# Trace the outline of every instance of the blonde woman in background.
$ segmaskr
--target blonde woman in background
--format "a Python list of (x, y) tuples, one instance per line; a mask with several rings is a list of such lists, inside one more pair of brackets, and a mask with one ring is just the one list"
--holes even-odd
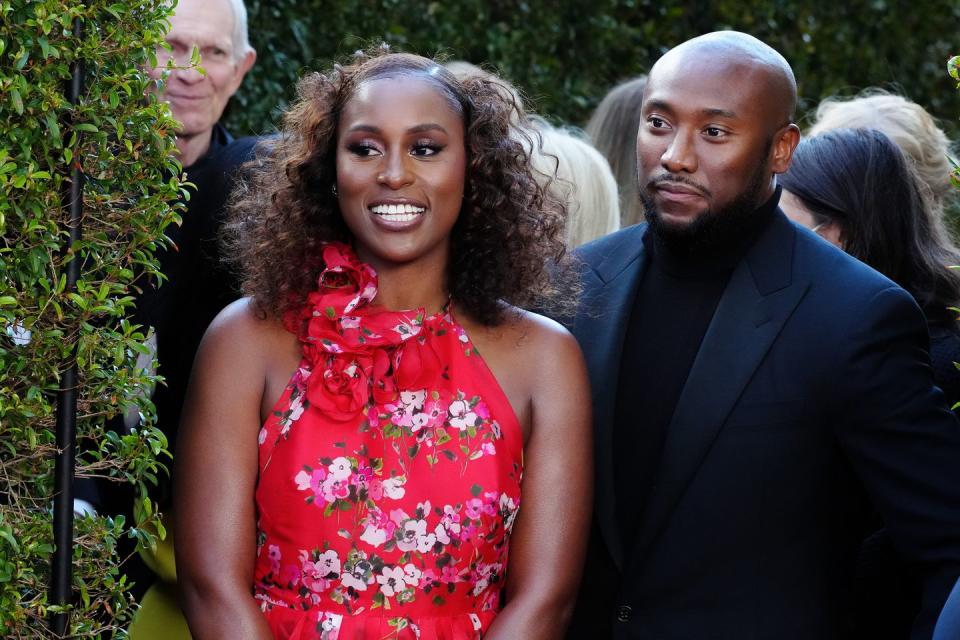
[(554, 127), (542, 119), (536, 118), (534, 123), (542, 141), (541, 147), (533, 152), (531, 158), (536, 177), (554, 197), (566, 203), (568, 214), (566, 225), (566, 239), (568, 248), (573, 248), (620, 229), (620, 212), (618, 186), (609, 164), (602, 154), (573, 130)]
[(586, 132), (595, 147), (608, 161), (619, 188), (619, 204), (621, 215), (621, 225), (626, 227), (643, 221), (643, 207), (637, 194), (636, 138), (639, 125), (642, 100), (647, 78), (642, 75), (619, 84), (606, 95), (597, 107), (586, 126)]
[(950, 159), (954, 156), (951, 141), (929, 113), (924, 108), (904, 97), (875, 88), (869, 89), (851, 99), (829, 98), (821, 102), (807, 135), (814, 136), (829, 130), (844, 128), (865, 128), (879, 130), (890, 138), (910, 159), (923, 183), (925, 194), (930, 200), (930, 212), (937, 218), (942, 217), (944, 207), (957, 196), (950, 180), (952, 165)]

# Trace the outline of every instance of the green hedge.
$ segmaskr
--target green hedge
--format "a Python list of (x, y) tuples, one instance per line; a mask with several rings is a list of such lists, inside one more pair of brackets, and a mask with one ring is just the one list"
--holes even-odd
[[(49, 561), (53, 549), (52, 520), (55, 406), (63, 368), (74, 358), (78, 369), (77, 475), (106, 477), (134, 485), (141, 497), (135, 508), (136, 522), (102, 517), (77, 519), (72, 582), (77, 598), (70, 619), (69, 637), (126, 637), (123, 628), (133, 612), (127, 581), (120, 576), (117, 543), (128, 536), (150, 545), (154, 537), (141, 527), (152, 525), (154, 513), (144, 490), (160, 470), (157, 460), (166, 444), (162, 432), (149, 426), (124, 437), (104, 430), (105, 422), (130, 404), (137, 404), (150, 425), (152, 408), (141, 395), (156, 380), (132, 364), (143, 349), (144, 331), (127, 320), (137, 279), (157, 274), (154, 254), (166, 225), (179, 217), (170, 205), (180, 193), (179, 166), (172, 158), (174, 124), (166, 106), (143, 96), (152, 83), (142, 70), (164, 33), (168, 10), (165, 0), (0, 0), (0, 636), (7, 638), (47, 638)], [(82, 240), (69, 251), (62, 192), (75, 165), (84, 172)], [(85, 90), (75, 108), (63, 96), (73, 60), (85, 61)], [(72, 260), (80, 261), (80, 276), (74, 292), (66, 287), (65, 266)], [(83, 22), (84, 36), (79, 40), (71, 35), (74, 17)]]
[(732, 28), (752, 33), (780, 50), (791, 61), (799, 81), (803, 112), (815, 106), (823, 96), (851, 93), (871, 85), (897, 88), (944, 120), (945, 126), (956, 135), (960, 100), (945, 73), (946, 60), (957, 49), (956, 25), (960, 23), (960, 1), (944, 0), (567, 0), (421, 2), (406, 0), (357, 0), (334, 2), (315, 0), (248, 0), (251, 38), (260, 58), (232, 105), (228, 121), (235, 134), (263, 133), (274, 128), (277, 105), (291, 98), (296, 77), (306, 69), (326, 68), (335, 56), (346, 54), (369, 42), (385, 40), (403, 50), (429, 55), (437, 53), (492, 65), (533, 97), (536, 110), (554, 120), (582, 125), (600, 98), (615, 82), (645, 71), (662, 52), (689, 37), (717, 29)]

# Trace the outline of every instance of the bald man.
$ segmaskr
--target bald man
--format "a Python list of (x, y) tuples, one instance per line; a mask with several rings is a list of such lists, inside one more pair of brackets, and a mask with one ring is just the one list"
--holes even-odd
[(637, 137), (639, 188), (647, 220), (582, 248), (584, 297), (573, 327), (587, 358), (594, 390), (597, 485), (594, 532), (581, 597), (569, 637), (662, 640), (846, 640), (853, 637), (845, 617), (854, 558), (872, 509), (879, 510), (902, 553), (923, 573), (926, 599), (912, 638), (929, 640), (937, 614), (960, 571), (960, 428), (931, 379), (924, 318), (911, 297), (891, 281), (787, 220), (780, 210), (776, 176), (788, 168), (800, 134), (792, 120), (797, 89), (790, 65), (775, 50), (746, 34), (720, 31), (688, 41), (665, 54), (649, 73)]

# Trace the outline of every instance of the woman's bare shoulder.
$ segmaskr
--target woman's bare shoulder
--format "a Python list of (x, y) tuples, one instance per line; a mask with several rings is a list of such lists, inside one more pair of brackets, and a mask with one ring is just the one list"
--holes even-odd
[(208, 328), (204, 340), (218, 341), (223, 340), (255, 339), (258, 344), (262, 341), (289, 338), (290, 334), (285, 328), (280, 320), (271, 315), (260, 310), (253, 299), (247, 297), (236, 300), (227, 306), (217, 315)]

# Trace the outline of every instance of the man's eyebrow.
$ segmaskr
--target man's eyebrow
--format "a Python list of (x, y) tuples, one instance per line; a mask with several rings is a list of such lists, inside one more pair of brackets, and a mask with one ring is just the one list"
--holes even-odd
[(701, 111), (702, 114), (709, 117), (722, 117), (731, 119), (736, 118), (736, 113), (732, 111), (724, 109), (718, 108), (706, 108)]
[(673, 110), (671, 106), (668, 102), (655, 98), (653, 99), (647, 99), (643, 101), (642, 109), (647, 110), (651, 108), (659, 111), (672, 112)]

